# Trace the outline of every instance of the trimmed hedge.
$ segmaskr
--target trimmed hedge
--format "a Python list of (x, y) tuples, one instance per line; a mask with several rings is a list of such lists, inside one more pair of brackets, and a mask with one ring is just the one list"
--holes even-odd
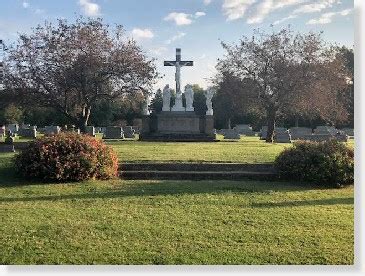
[(275, 166), (278, 171), (279, 175), (282, 179), (306, 181), (325, 186), (339, 187), (353, 184), (354, 178), (354, 151), (342, 143), (332, 140), (331, 141), (321, 142), (296, 142), (292, 148), (285, 149), (275, 160)]
[(102, 141), (87, 135), (83, 135), (69, 132), (70, 133), (62, 133), (52, 136), (39, 138), (31, 142), (28, 147), (15, 156), (15, 166), (18, 172), (27, 179), (38, 179), (55, 182), (68, 181), (80, 181), (90, 179), (109, 179), (115, 177), (118, 172), (118, 161), (117, 156), (113, 149), (104, 144)]

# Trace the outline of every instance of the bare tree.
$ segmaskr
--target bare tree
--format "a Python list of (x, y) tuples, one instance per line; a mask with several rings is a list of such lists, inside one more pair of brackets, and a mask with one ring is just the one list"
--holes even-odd
[(299, 34), (295, 35), (290, 29), (284, 29), (276, 33), (268, 34), (258, 31), (250, 38), (244, 36), (237, 45), (221, 44), (227, 53), (223, 59), (218, 62), (217, 68), (219, 73), (218, 78), (225, 74), (230, 74), (243, 80), (251, 80), (249, 90), (244, 94), (249, 102), (255, 102), (266, 110), (268, 129), (267, 141), (272, 143), (277, 115), (287, 109), (292, 109), (302, 112), (315, 112), (322, 115), (327, 114), (334, 108), (340, 108), (340, 102), (334, 103), (339, 89), (345, 85), (346, 71), (340, 59), (336, 59), (336, 48), (326, 45), (319, 34), (310, 33), (303, 35)]
[(69, 23), (65, 20), (58, 20), (57, 24), (47, 23), (40, 25), (29, 35), (21, 35), (16, 45), (10, 48), (5, 64), (5, 84), (7, 88), (15, 92), (22, 91), (22, 97), (41, 105), (52, 107), (61, 112), (82, 129), (87, 125), (93, 104), (102, 99), (113, 101), (134, 93), (145, 95), (150, 91), (154, 80), (157, 76), (154, 60), (148, 59), (136, 42), (125, 37), (121, 25), (112, 28), (100, 19), (85, 19), (81, 17), (74, 23)]

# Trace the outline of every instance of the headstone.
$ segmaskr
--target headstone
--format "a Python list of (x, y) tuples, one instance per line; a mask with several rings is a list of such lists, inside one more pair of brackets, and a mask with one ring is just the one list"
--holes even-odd
[(239, 124), (234, 127), (234, 129), (236, 129), (239, 134), (247, 136), (255, 136), (255, 133), (249, 125), (243, 124)]
[(294, 127), (290, 128), (291, 139), (294, 140), (304, 140), (307, 136), (312, 134), (312, 130), (311, 128), (301, 127)]
[(326, 134), (335, 135), (339, 132), (338, 131), (335, 127), (329, 126), (317, 126), (316, 130), (315, 128), (314, 130), (314, 134)]
[(106, 127), (103, 137), (105, 139), (123, 139), (124, 137), (123, 128), (121, 127), (113, 126), (109, 126), (111, 127)]
[(131, 127), (133, 126), (125, 126), (127, 127), (123, 127), (124, 137), (125, 138), (133, 138), (134, 140), (135, 136), (135, 133), (133, 128)]
[(327, 134), (311, 134), (313, 135), (308, 135), (303, 139), (306, 140), (317, 142), (320, 142), (332, 140), (332, 139), (344, 142), (348, 141), (347, 140), (347, 135), (343, 135), (341, 134), (337, 135)]
[(260, 140), (266, 140), (268, 127), (266, 126), (262, 126), (261, 130), (260, 131)]
[(19, 135), (25, 138), (30, 138), (35, 139), (37, 136), (37, 130), (35, 126), (30, 126), (27, 128), (20, 128), (19, 131)]
[(86, 126), (85, 129), (86, 134), (91, 136), (95, 137), (95, 127), (93, 126)]
[(47, 135), (52, 135), (59, 134), (61, 130), (62, 129), (58, 126), (45, 126), (44, 130), (44, 134)]
[(78, 127), (77, 129), (75, 125), (68, 125), (70, 126), (65, 126), (63, 129), (63, 131), (69, 132), (73, 132), (79, 134), (81, 133), (80, 129)]
[(340, 130), (342, 131), (342, 132), (347, 135), (351, 137), (355, 136), (354, 135), (354, 129), (352, 128), (344, 128)]
[(226, 129), (224, 132), (224, 139), (240, 139), (240, 134), (234, 129)]
[(12, 134), (14, 134), (18, 133), (19, 129), (19, 125), (17, 124), (8, 124), (6, 127), (7, 130), (10, 130)]
[(284, 128), (275, 128), (274, 137), (274, 142), (279, 143), (291, 143), (291, 136), (288, 130)]

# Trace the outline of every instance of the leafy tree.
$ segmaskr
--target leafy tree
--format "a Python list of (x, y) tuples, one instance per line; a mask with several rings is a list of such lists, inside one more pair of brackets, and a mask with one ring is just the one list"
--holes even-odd
[(160, 113), (162, 111), (163, 103), (163, 95), (161, 89), (158, 89), (155, 94), (152, 100), (151, 101), (150, 108), (151, 112), (156, 113)]
[(224, 75), (231, 75), (245, 82), (246, 89), (242, 90), (241, 97), (248, 102), (257, 105), (265, 110), (268, 124), (267, 142), (272, 142), (277, 118), (280, 113), (284, 113), (289, 109), (301, 114), (317, 114), (329, 120), (336, 110), (336, 120), (344, 120), (346, 116), (342, 102), (338, 100), (338, 93), (346, 84), (345, 80), (348, 72), (344, 68), (342, 59), (336, 58), (338, 51), (335, 47), (326, 45), (319, 34), (310, 33), (302, 35), (300, 34), (294, 35), (292, 31), (284, 29), (276, 33), (268, 34), (258, 31), (250, 38), (244, 36), (237, 45), (221, 44), (227, 53), (223, 59), (219, 61), (217, 67), (219, 74), (217, 79), (222, 79)]
[(18, 43), (10, 48), (5, 63), (5, 86), (14, 91), (20, 90), (28, 102), (36, 103), (42, 106), (51, 107), (62, 113), (82, 129), (87, 125), (94, 105), (101, 100), (106, 100), (112, 102), (132, 94), (140, 93), (146, 96), (157, 76), (154, 61), (147, 58), (142, 50), (135, 41), (125, 38), (122, 27), (117, 25), (114, 29), (99, 19), (85, 19), (81, 17), (74, 23), (69, 23), (65, 20), (58, 20), (58, 24), (46, 23), (35, 28), (32, 33), (28, 35), (24, 34), (20, 35)]
[(3, 116), (6, 123), (10, 124), (21, 123), (22, 121), (23, 115), (23, 111), (19, 108), (16, 106), (12, 104), (10, 104), (4, 109)]
[(191, 85), (194, 92), (194, 100), (193, 104), (195, 112), (198, 115), (205, 115), (205, 114), (207, 110), (205, 92), (206, 91), (197, 84)]
[(340, 48), (339, 47), (339, 52), (337, 58), (344, 61), (344, 64), (347, 69), (348, 73), (347, 85), (343, 91), (341, 91), (339, 96), (340, 98), (341, 96), (345, 103), (345, 107), (349, 116), (348, 117), (348, 122), (347, 122), (350, 127), (354, 127), (354, 54), (353, 49), (350, 49), (344, 46)]

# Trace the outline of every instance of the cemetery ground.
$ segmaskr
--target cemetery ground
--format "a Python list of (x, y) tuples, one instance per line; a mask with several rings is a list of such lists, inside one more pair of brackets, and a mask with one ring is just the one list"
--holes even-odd
[[(5, 264), (306, 264), (353, 264), (354, 252), (354, 237), (353, 186), (337, 189), (320, 188), (314, 184), (244, 180), (239, 181), (215, 180), (190, 181), (154, 180), (131, 180), (89, 181), (81, 183), (66, 183), (56, 184), (24, 181), (11, 168), (12, 153), (0, 153), (0, 263)], [(213, 143), (161, 143), (128, 141), (108, 142), (118, 152), (120, 161), (137, 162), (212, 162), (271, 163), (287, 144), (268, 144), (255, 137), (248, 137), (236, 142), (224, 141)]]

